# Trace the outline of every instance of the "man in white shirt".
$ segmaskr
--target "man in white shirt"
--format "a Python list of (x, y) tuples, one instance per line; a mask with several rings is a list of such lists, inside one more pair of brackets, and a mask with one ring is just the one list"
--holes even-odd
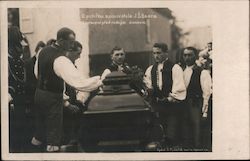
[(43, 142), (47, 143), (46, 144), (46, 152), (52, 152), (59, 151), (60, 149), (62, 130), (63, 108), (63, 99), (64, 83), (68, 84), (72, 87), (80, 91), (86, 92), (90, 92), (98, 88), (102, 83), (99, 76), (97, 76), (86, 79), (75, 66), (73, 63), (78, 57), (79, 59), (79, 54), (73, 52), (69, 52), (75, 40), (75, 33), (71, 29), (67, 28), (61, 28), (57, 33), (57, 40), (55, 44), (46, 47), (42, 49), (36, 62), (34, 71), (36, 76), (38, 79), (38, 83), (35, 95), (35, 102), (37, 110), (37, 114), (36, 129), (35, 135), (32, 140), (32, 145), (39, 145)]
[[(188, 47), (183, 50), (183, 56), (184, 64), (182, 65), (184, 70), (184, 77), (185, 85), (187, 89), (187, 96), (185, 101), (186, 111), (184, 117), (184, 118), (186, 125), (184, 126), (186, 134), (187, 140), (191, 140), (194, 142), (190, 143), (196, 148), (199, 148), (201, 145), (201, 117), (207, 117), (208, 107), (208, 103), (212, 90), (211, 91), (212, 82), (210, 74), (208, 70), (204, 70), (196, 65), (195, 61), (198, 56), (198, 51), (193, 47)], [(186, 145), (189, 146), (191, 145)]]
[(126, 53), (125, 53), (124, 49), (116, 46), (116, 47), (113, 48), (111, 52), (111, 58), (112, 62), (110, 66), (106, 69), (104, 71), (102, 74), (101, 78), (102, 80), (106, 78), (105, 77), (109, 74), (114, 71), (121, 71), (127, 74), (131, 72), (131, 69), (130, 68), (125, 62)]
[(177, 142), (177, 133), (178, 123), (180, 118), (181, 106), (180, 102), (185, 99), (186, 95), (186, 89), (184, 83), (183, 76), (183, 72), (181, 68), (178, 64), (173, 64), (168, 58), (168, 46), (164, 43), (155, 43), (153, 47), (153, 54), (156, 64), (149, 66), (145, 73), (144, 82), (147, 88), (152, 99), (152, 105), (155, 110), (157, 115), (159, 115), (159, 119), (160, 123), (164, 130), (165, 136), (164, 136), (169, 146), (174, 146)]
[(112, 72), (116, 71), (120, 71), (126, 73), (126, 74), (131, 76), (130, 87), (136, 91), (137, 91), (138, 94), (143, 95), (144, 93), (144, 89), (145, 87), (143, 83), (143, 76), (144, 74), (140, 68), (136, 66), (131, 67), (125, 62), (126, 54), (126, 53), (123, 48), (115, 46), (112, 50), (110, 55), (112, 62), (104, 71), (102, 74), (101, 79), (104, 80), (106, 76)]

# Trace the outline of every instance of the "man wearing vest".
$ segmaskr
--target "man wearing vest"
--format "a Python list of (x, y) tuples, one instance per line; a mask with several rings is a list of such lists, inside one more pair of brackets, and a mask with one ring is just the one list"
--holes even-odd
[(130, 87), (136, 91), (137, 91), (138, 94), (143, 95), (145, 90), (145, 87), (143, 83), (143, 77), (144, 73), (143, 72), (139, 67), (135, 66), (131, 67), (126, 63), (125, 62), (126, 54), (123, 48), (117, 47), (117, 46), (113, 48), (111, 52), (111, 58), (112, 62), (110, 66), (106, 69), (104, 71), (102, 74), (101, 79), (104, 80), (106, 76), (112, 72), (116, 71), (120, 71), (125, 73), (131, 76), (132, 78), (131, 77)]
[(38, 79), (38, 83), (35, 95), (35, 104), (37, 109), (37, 113), (36, 130), (35, 135), (31, 141), (33, 145), (41, 145), (44, 141), (46, 144), (46, 152), (52, 152), (59, 151), (60, 149), (62, 130), (63, 108), (63, 100), (64, 82), (68, 84), (74, 88), (80, 91), (90, 92), (98, 88), (102, 84), (99, 76), (94, 77), (86, 79), (77, 69), (73, 63), (74, 60), (80, 56), (76, 54), (72, 54), (75, 52), (69, 52), (72, 46), (75, 39), (75, 33), (71, 29), (67, 28), (61, 28), (57, 33), (57, 39), (56, 43), (50, 46), (44, 47), (40, 53), (37, 61), (36, 62), (34, 71), (36, 76)]
[[(200, 67), (197, 66), (195, 62), (197, 57), (198, 57), (198, 51), (193, 47), (188, 47), (183, 50), (183, 56), (184, 64), (182, 64), (182, 67), (184, 71), (184, 77), (185, 85), (187, 89), (187, 96), (185, 102), (185, 108), (184, 123), (186, 123), (184, 127), (187, 130), (183, 130), (185, 131), (186, 140), (192, 140), (191, 146), (195, 148), (200, 148), (201, 144), (201, 118), (203, 117), (207, 117), (208, 107), (208, 103), (211, 93), (211, 88), (212, 82), (211, 77), (208, 70), (204, 70)], [(189, 145), (186, 145), (190, 147), (190, 142), (185, 142)]]
[(161, 127), (163, 127), (164, 134), (164, 138), (166, 142), (167, 146), (171, 147), (176, 145), (178, 140), (177, 139), (177, 131), (179, 119), (180, 118), (181, 106), (180, 102), (185, 99), (186, 95), (186, 89), (184, 83), (183, 76), (183, 72), (181, 68), (178, 64), (173, 64), (168, 58), (168, 48), (167, 44), (163, 43), (155, 43), (153, 47), (153, 56), (155, 60), (155, 64), (150, 66), (145, 72), (144, 81), (145, 84), (148, 89), (148, 92), (152, 99), (152, 105), (155, 110), (157, 116), (160, 123)]
[(106, 69), (104, 71), (102, 74), (101, 78), (102, 80), (106, 78), (105, 77), (109, 74), (114, 71), (121, 71), (127, 74), (130, 74), (131, 72), (131, 68), (123, 61), (125, 61), (125, 57), (126, 55), (123, 49), (124, 48), (117, 47), (117, 46), (113, 48), (111, 52), (111, 58), (112, 62), (110, 66)]

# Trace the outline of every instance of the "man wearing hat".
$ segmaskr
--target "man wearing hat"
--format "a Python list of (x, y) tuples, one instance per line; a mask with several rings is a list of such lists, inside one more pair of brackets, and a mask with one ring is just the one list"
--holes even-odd
[(52, 152), (59, 151), (60, 149), (62, 130), (63, 108), (63, 102), (64, 82), (68, 84), (72, 87), (80, 91), (90, 92), (98, 88), (102, 83), (99, 76), (92, 77), (87, 79), (78, 71), (73, 63), (78, 57), (79, 59), (79, 54), (70, 51), (74, 42), (75, 38), (75, 33), (71, 29), (64, 27), (57, 32), (57, 41), (53, 45), (44, 47), (39, 55), (38, 60), (36, 63), (34, 72), (38, 79), (38, 83), (35, 95), (35, 102), (37, 109), (37, 113), (36, 130), (35, 135), (32, 140), (32, 145), (40, 145), (44, 142), (46, 142), (46, 152)]

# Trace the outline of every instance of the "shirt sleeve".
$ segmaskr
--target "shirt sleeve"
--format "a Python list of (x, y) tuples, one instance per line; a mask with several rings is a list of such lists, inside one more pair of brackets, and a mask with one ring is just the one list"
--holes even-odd
[(102, 85), (102, 81), (100, 80), (100, 76), (96, 76), (89, 78), (85, 78), (68, 58), (64, 56), (59, 56), (61, 57), (56, 58), (53, 65), (53, 68), (57, 76), (58, 76), (61, 78), (68, 84), (74, 88), (80, 91), (86, 92), (90, 92), (96, 89), (100, 86)]
[(151, 75), (151, 71), (153, 66), (151, 65), (152, 66), (148, 67), (144, 75), (143, 80), (143, 81), (147, 88), (152, 89), (153, 87), (152, 86)]
[(212, 92), (212, 79), (208, 70), (204, 70), (201, 72), (200, 83), (201, 81), (201, 86), (203, 94), (203, 102), (206, 104), (208, 104), (208, 101)]
[(112, 72), (108, 69), (105, 69), (101, 76), (101, 80), (104, 80), (107, 75), (111, 73)]
[(177, 64), (175, 64), (172, 69), (172, 81), (173, 79), (172, 92), (169, 94), (173, 97), (178, 100), (184, 100), (186, 97), (186, 88), (184, 82), (184, 76), (182, 68)]

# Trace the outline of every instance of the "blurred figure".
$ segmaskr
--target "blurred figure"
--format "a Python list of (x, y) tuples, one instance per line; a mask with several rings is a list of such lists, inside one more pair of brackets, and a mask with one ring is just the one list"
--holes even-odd
[[(34, 97), (36, 88), (37, 80), (34, 74), (34, 66), (37, 58), (41, 50), (45, 45), (45, 43), (41, 41), (39, 41), (35, 49), (35, 55), (32, 57), (28, 59), (26, 59), (24, 63), (26, 71), (26, 78), (25, 87), (26, 95), (26, 99), (25, 101), (27, 106), (26, 110), (27, 116), (29, 120), (27, 126), (29, 126), (29, 138), (32, 138), (33, 132), (34, 134), (35, 118), (35, 112)], [(32, 146), (31, 149), (28, 150), (32, 150)]]
[(48, 46), (52, 45), (56, 43), (56, 40), (52, 38), (53, 39), (49, 39), (46, 44), (46, 46)]
[(22, 35), (24, 40), (26, 44), (26, 46), (25, 44), (23, 51), (24, 49), (24, 54), (23, 59), (26, 60), (30, 58), (31, 56), (30, 48), (28, 39), (27, 39), (25, 35)]
[(15, 23), (13, 23), (14, 19), (13, 11), (10, 9), (8, 9), (8, 27), (15, 26), (13, 24)]
[[(14, 26), (19, 28), (19, 19), (18, 8), (9, 8), (8, 11), (8, 27), (14, 27)], [(23, 52), (22, 59), (24, 60), (29, 59), (31, 55), (30, 53), (30, 49), (28, 40), (22, 32), (21, 34), (22, 38)]]
[[(203, 135), (202, 142), (205, 148), (211, 149), (212, 147), (211, 143), (212, 139), (212, 104), (213, 100), (212, 93), (212, 88), (211, 90), (211, 96), (209, 100), (207, 112), (205, 115), (207, 116), (205, 120), (203, 120), (203, 126), (202, 131), (203, 129), (202, 137)], [(203, 69), (210, 73), (210, 74), (212, 78), (213, 73), (212, 64), (213, 55), (213, 51), (212, 42), (209, 42), (207, 45), (208, 52), (207, 56), (204, 57), (204, 62), (202, 66)]]
[[(159, 126), (163, 128), (164, 136), (163, 142), (169, 147), (177, 146), (179, 141), (178, 137), (178, 133), (179, 128), (178, 124), (181, 118), (182, 110), (183, 110), (182, 106), (181, 101), (185, 99), (186, 95), (186, 90), (183, 78), (183, 72), (181, 68), (178, 64), (174, 64), (169, 60), (168, 55), (168, 48), (167, 44), (163, 43), (155, 43), (153, 47), (153, 54), (156, 64), (152, 65), (146, 70), (144, 78), (144, 82), (148, 90), (149, 95), (152, 99), (152, 105), (156, 113), (157, 120), (159, 120)], [(148, 145), (152, 147), (154, 145)]]
[(10, 145), (10, 152), (25, 152), (29, 143), (29, 135), (30, 131), (28, 127), (27, 113), (27, 109), (25, 85), (27, 78), (26, 72), (23, 59), (23, 49), (26, 44), (20, 31), (18, 27), (14, 26), (10, 26), (8, 29), (8, 67), (9, 97), (9, 101), (10, 109), (9, 116), (10, 122), (9, 126), (10, 138), (9, 137)]
[(208, 51), (212, 51), (212, 42), (208, 42), (207, 46), (208, 50)]
[[(207, 118), (208, 107), (208, 103), (211, 93), (211, 85), (212, 85), (210, 73), (206, 70), (204, 70), (196, 65), (195, 60), (197, 59), (198, 55), (198, 51), (193, 47), (188, 47), (183, 50), (183, 54), (182, 54), (184, 62), (182, 65), (184, 72), (184, 79), (185, 85), (187, 89), (187, 96), (185, 100), (186, 112), (185, 110), (184, 121), (185, 125), (184, 128), (185, 133), (184, 134), (186, 143), (189, 148), (191, 143), (192, 147), (197, 148), (201, 148), (201, 118), (203, 117)], [(192, 142), (189, 141), (192, 140)]]
[(212, 48), (212, 42), (209, 42), (206, 47), (206, 48), (200, 51), (198, 58), (196, 61), (196, 64), (201, 67), (204, 68), (208, 69), (211, 71), (213, 71), (209, 69), (210, 68), (212, 68), (212, 57), (213, 53)]
[(43, 41), (39, 41), (36, 46), (35, 51), (35, 55), (33, 56), (36, 56), (37, 59), (38, 55), (42, 49), (46, 46), (44, 42)]
[(26, 89), (27, 93), (26, 94), (30, 96), (33, 99), (29, 99), (33, 102), (36, 86), (37, 80), (34, 74), (34, 66), (37, 59), (39, 55), (39, 54), (43, 47), (45, 47), (45, 43), (43, 41), (39, 41), (37, 44), (37, 45), (35, 49), (35, 54), (34, 56), (30, 58), (25, 61), (25, 67), (27, 72), (27, 76)]
[(211, 77), (212, 75), (212, 63), (213, 55), (212, 46), (212, 42), (209, 42), (207, 48), (208, 46), (208, 55), (209, 55), (206, 62), (205, 61), (204, 69), (206, 69), (210, 71)]

